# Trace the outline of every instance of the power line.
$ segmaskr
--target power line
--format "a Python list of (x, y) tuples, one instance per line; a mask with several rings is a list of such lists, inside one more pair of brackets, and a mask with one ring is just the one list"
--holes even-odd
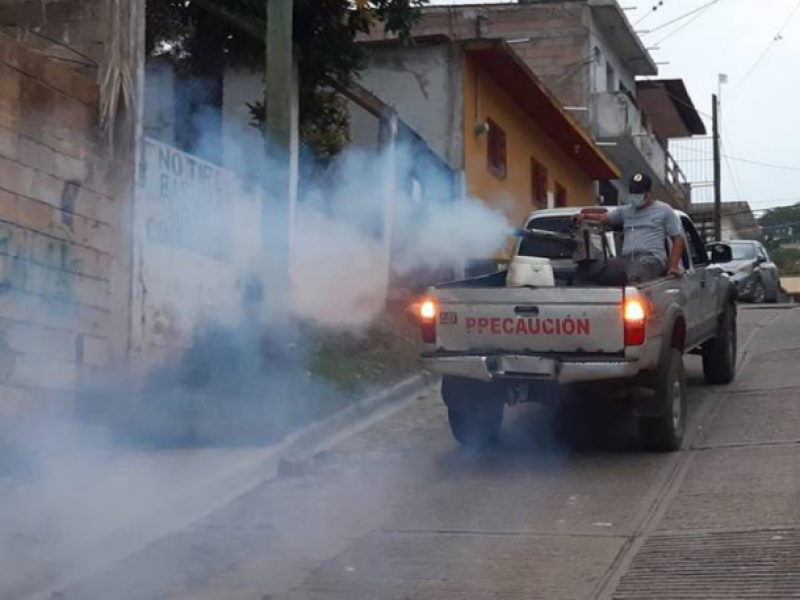
[[(723, 157), (732, 161), (773, 169), (791, 171), (800, 172), (800, 167), (776, 164), (738, 157), (727, 154), (723, 154)], [(674, 146), (682, 150), (710, 156), (714, 153), (696, 148), (691, 148), (687, 146), (682, 146), (675, 144)], [(697, 159), (697, 161), (704, 160), (706, 159)]]
[(722, 136), (720, 140), (721, 148), (720, 150), (723, 156), (731, 178), (734, 184), (734, 188), (740, 200), (743, 198), (738, 174), (732, 167), (725, 141), (726, 139), (730, 140), (727, 128), (722, 118), (720, 118), (720, 125)]
[(727, 167), (730, 174), (730, 178), (733, 183), (737, 197), (741, 202), (743, 199), (743, 197), (739, 183), (737, 174), (736, 173), (731, 165), (728, 155), (724, 153), (725, 147), (724, 141), (720, 140), (720, 143), (723, 149), (723, 153), (722, 155), (725, 161)]
[(697, 13), (694, 17), (685, 23), (668, 34), (663, 38), (657, 41), (656, 44), (657, 46), (663, 43), (671, 38), (681, 31), (689, 26), (708, 12), (713, 6), (716, 2), (705, 6), (705, 7), (702, 11)]
[(728, 95), (729, 97), (739, 89), (750, 77), (765, 59), (774, 46), (779, 42), (783, 40), (783, 34), (797, 12), (800, 8), (800, 1), (797, 3), (775, 36), (770, 42), (759, 57), (747, 72), (743, 78), (735, 85), (733, 87)]
[(661, 30), (696, 14), (701, 13), (720, 1), (721, 0), (713, 0), (710, 2), (692, 10), (655, 28), (643, 33), (647, 34), (651, 34)]
[(657, 12), (664, 4), (666, 0), (661, 0), (654, 5), (640, 18), (634, 23), (634, 27), (638, 25), (645, 20)]

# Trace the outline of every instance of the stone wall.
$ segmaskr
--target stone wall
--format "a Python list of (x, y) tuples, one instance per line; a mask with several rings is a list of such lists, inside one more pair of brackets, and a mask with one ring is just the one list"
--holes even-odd
[(97, 66), (103, 61), (107, 37), (110, 29), (108, 22), (108, 0), (0, 0), (0, 32), (7, 34), (50, 57), (52, 61), (77, 70), (90, 77), (97, 77)]
[(100, 157), (108, 152), (101, 147), (97, 128), (99, 96), (95, 82), (0, 34), (0, 413), (31, 411), (45, 400), (69, 401), (83, 378), (107, 367), (113, 354), (108, 340), (112, 326), (112, 307), (112, 271), (119, 240), (120, 209), (113, 199)]

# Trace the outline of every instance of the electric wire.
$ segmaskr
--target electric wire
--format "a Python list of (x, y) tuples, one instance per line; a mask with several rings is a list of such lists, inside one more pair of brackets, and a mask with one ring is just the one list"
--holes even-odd
[(728, 95), (729, 97), (742, 87), (745, 82), (750, 78), (765, 59), (773, 48), (778, 42), (783, 40), (783, 33), (789, 25), (800, 8), (800, 2), (799, 0), (786, 19), (776, 35), (770, 42), (759, 57), (753, 64), (743, 77), (731, 89)]

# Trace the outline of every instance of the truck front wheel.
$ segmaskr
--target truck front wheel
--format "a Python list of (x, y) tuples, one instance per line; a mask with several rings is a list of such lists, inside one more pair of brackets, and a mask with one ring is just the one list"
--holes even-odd
[(503, 396), (498, 394), (497, 388), (489, 383), (473, 380), (449, 377), (444, 377), (442, 385), (442, 397), (448, 409), (449, 424), (456, 440), (463, 446), (473, 448), (482, 448), (496, 441), (503, 420), (505, 401)]
[(686, 428), (687, 406), (687, 388), (682, 353), (676, 349), (671, 349), (656, 375), (654, 390), (655, 396), (654, 400), (656, 406), (660, 407), (660, 415), (654, 416), (640, 417), (638, 421), (640, 431), (646, 448), (656, 452), (672, 452), (680, 449)]
[(702, 354), (704, 375), (707, 382), (714, 385), (722, 385), (731, 383), (735, 379), (737, 356), (737, 334), (736, 307), (732, 303), (727, 305), (719, 320), (716, 336), (702, 347)]

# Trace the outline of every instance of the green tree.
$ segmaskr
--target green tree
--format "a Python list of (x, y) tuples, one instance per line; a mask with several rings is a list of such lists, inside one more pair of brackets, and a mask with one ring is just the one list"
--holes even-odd
[(786, 207), (780, 207), (768, 210), (760, 220), (760, 224), (763, 232), (762, 237), (764, 244), (772, 251), (773, 251), (785, 244), (793, 243), (800, 243), (800, 203)]
[[(365, 65), (366, 49), (357, 42), (358, 37), (379, 27), (402, 38), (408, 37), (419, 15), (419, 11), (429, 0), (296, 0), (293, 35), (299, 63), (300, 128), (302, 138), (321, 159), (335, 155), (347, 141), (348, 120), (345, 102), (329, 88), (331, 83), (347, 86), (354, 82)], [(180, 0), (150, 0), (148, 7), (147, 47), (150, 55), (168, 56), (175, 64), (201, 64), (206, 61), (216, 70), (220, 70), (219, 57), (224, 57), (227, 64), (246, 64), (263, 69), (264, 52), (262, 44), (230, 22), (211, 15), (207, 5), (221, 9), (234, 18), (262, 31), (266, 16), (265, 0), (207, 0), (203, 2)], [(250, 106), (255, 121), (262, 124), (265, 112), (262, 101), (254, 101)]]
[(782, 247), (775, 249), (772, 253), (772, 257), (778, 267), (779, 271), (784, 275), (800, 275), (800, 249), (794, 248), (787, 248)]

